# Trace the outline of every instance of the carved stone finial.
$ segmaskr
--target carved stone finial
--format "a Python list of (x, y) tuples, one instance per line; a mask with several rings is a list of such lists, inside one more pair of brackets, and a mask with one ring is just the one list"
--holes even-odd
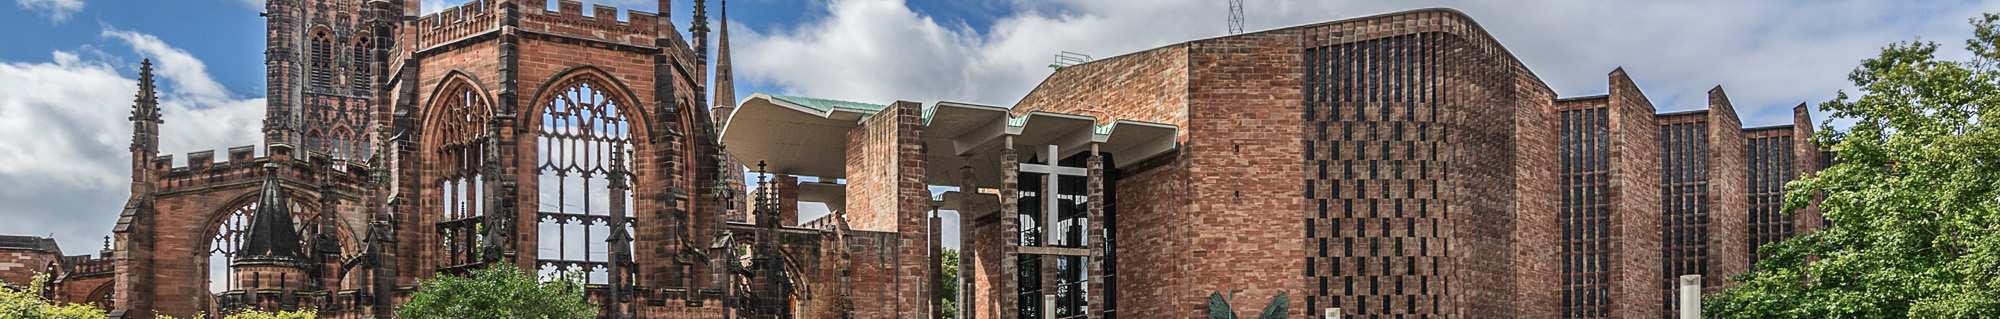
[(705, 0), (696, 0), (695, 2), (690, 31), (693, 32), (705, 32), (709, 31), (707, 21)]

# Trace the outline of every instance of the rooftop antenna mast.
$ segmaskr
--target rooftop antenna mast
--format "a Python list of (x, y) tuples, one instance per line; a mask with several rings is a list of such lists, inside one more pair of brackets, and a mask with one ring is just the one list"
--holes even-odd
[(1230, 12), (1229, 13), (1229, 34), (1239, 34), (1244, 32), (1244, 27), (1243, 0), (1228, 0)]

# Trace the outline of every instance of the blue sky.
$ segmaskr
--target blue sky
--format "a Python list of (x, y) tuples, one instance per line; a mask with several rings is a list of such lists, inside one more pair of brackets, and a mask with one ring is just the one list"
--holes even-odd
[[(162, 149), (167, 155), (255, 144), (264, 99), (261, 0), (13, 0), (0, 6), (0, 75), (0, 219), (0, 234), (55, 235), (71, 254), (89, 252), (109, 229), (127, 192), (129, 124), (126, 120), (139, 58), (158, 61), (167, 116)], [(2000, 1), (1894, 1), (1888, 0), (1760, 1), (1531, 0), (1483, 1), (1245, 0), (1248, 30), (1260, 30), (1421, 8), (1448, 7), (1467, 12), (1563, 97), (1603, 94), (1607, 72), (1623, 66), (1663, 113), (1702, 108), (1708, 88), (1723, 85), (1748, 126), (1786, 124), (1793, 104), (1823, 102), (1848, 86), (1844, 78), (1851, 68), (1889, 43), (1920, 38), (1943, 43), (1946, 58), (1964, 57), (1961, 42), (1971, 32), (1965, 20), (1981, 12), (2000, 12)], [(944, 100), (1010, 106), (1051, 72), (1046, 66), (1057, 51), (1073, 51), (1103, 58), (1226, 33), (1226, 0), (737, 0), (730, 3), (739, 96), (762, 92), (873, 102)], [(655, 1), (607, 0), (586, 2), (656, 12)], [(679, 0), (670, 11), (680, 30), (686, 30), (692, 0)], [(449, 2), (421, 0), (432, 11)]]

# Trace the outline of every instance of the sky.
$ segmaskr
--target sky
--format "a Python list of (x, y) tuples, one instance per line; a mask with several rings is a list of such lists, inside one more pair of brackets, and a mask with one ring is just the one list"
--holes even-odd
[[(156, 62), (165, 116), (161, 152), (176, 155), (257, 143), (264, 97), (262, 0), (13, 0), (0, 11), (0, 88), (0, 234), (55, 236), (69, 255), (95, 252), (129, 194), (130, 109), (140, 59)], [(1447, 7), (1468, 13), (1562, 97), (1605, 94), (1607, 73), (1623, 66), (1662, 113), (1704, 108), (1708, 89), (1719, 85), (1727, 89), (1746, 126), (1789, 124), (1791, 106), (1824, 102), (1841, 90), (1853, 92), (1844, 75), (1889, 43), (1920, 39), (1942, 43), (1946, 58), (1963, 58), (1962, 41), (1972, 33), (1966, 20), (1982, 12), (2000, 12), (2000, 1), (1783, 0), (1767, 1), (1519, 0), (1507, 1), (1245, 0), (1246, 29), (1254, 31), (1422, 8)], [(739, 96), (762, 92), (878, 103), (950, 101), (1010, 106), (1053, 71), (1047, 66), (1060, 51), (1078, 52), (1099, 59), (1227, 33), (1227, 0), (738, 0), (728, 4)], [(657, 12), (655, 1), (609, 0), (583, 2)], [(670, 12), (685, 31), (692, 1), (680, 0)], [(448, 1), (422, 0), (427, 11), (437, 11)]]

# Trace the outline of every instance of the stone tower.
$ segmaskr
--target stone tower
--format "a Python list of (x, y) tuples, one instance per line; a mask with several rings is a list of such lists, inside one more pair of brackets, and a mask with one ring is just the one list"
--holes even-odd
[(372, 149), (365, 134), (373, 131), (369, 119), (375, 74), (379, 72), (370, 62), (378, 52), (370, 49), (380, 40), (364, 23), (365, 4), (360, 0), (303, 1), (299, 0), (268, 0), (266, 4), (267, 48), (266, 52), (267, 82), (267, 107), (264, 129), (266, 144), (284, 144), (296, 146), (302, 156), (320, 152), (336, 159), (365, 159)]

